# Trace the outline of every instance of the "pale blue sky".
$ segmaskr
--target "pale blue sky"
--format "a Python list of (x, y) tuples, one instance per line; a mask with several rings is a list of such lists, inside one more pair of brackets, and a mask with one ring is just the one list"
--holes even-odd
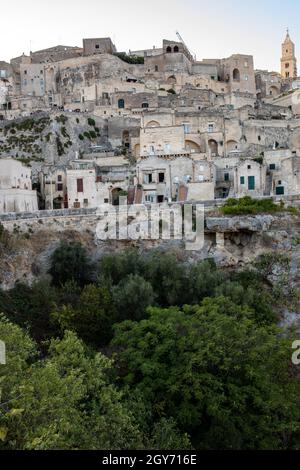
[(60, 44), (81, 46), (82, 37), (103, 37), (110, 36), (114, 41), (119, 51), (150, 48), (154, 45), (159, 47), (163, 38), (176, 39), (175, 31), (178, 30), (189, 47), (196, 54), (198, 59), (226, 57), (234, 53), (245, 53), (254, 55), (255, 67), (279, 71), (281, 45), (287, 25), (296, 46), (296, 52), (300, 61), (300, 30), (298, 26), (300, 14), (300, 0), (250, 0), (246, 1), (238, 0), (151, 0), (81, 0), (13, 0), (1, 2), (1, 23), (0, 60), (7, 60), (31, 49), (36, 50)]

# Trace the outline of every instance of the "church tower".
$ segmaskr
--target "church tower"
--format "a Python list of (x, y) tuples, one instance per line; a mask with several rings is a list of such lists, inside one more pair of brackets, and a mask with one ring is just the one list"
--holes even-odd
[(291, 39), (289, 34), (289, 30), (287, 30), (287, 34), (285, 40), (282, 45), (281, 69), (281, 76), (286, 79), (293, 78), (297, 78), (297, 60), (295, 56), (295, 46)]

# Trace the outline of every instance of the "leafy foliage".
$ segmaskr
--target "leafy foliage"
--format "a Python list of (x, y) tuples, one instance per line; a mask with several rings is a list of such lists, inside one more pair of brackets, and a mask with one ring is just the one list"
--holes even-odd
[[(193, 443), (197, 448), (256, 449), (278, 448), (292, 446), (299, 430), (299, 382), (288, 377), (288, 366), (290, 357), (288, 344), (276, 334), (276, 328), (259, 327), (253, 320), (253, 312), (247, 307), (242, 307), (221, 297), (206, 300), (199, 306), (183, 308), (151, 309), (150, 318), (137, 322), (128, 321), (116, 326), (116, 333), (112, 344), (116, 347), (119, 369), (123, 383), (145, 398), (151, 404), (155, 416), (172, 416), (181, 429), (192, 434)], [(284, 408), (281, 403), (283, 395), (286, 399)]]
[(59, 247), (53, 252), (51, 259), (51, 267), (49, 271), (52, 277), (52, 281), (54, 285), (60, 285), (64, 284), (68, 281), (72, 280), (76, 282), (80, 285), (84, 285), (90, 280), (92, 271), (92, 266), (87, 254), (86, 250), (79, 242), (71, 242), (69, 243), (62, 241)]
[(269, 213), (273, 213), (278, 211), (281, 208), (275, 204), (272, 199), (253, 199), (249, 196), (245, 196), (244, 198), (238, 199), (231, 198), (227, 200), (220, 210), (225, 215), (243, 215), (250, 214)]

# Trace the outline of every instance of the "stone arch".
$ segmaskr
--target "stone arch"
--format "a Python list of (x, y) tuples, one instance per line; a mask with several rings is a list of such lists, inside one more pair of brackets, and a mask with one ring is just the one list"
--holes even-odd
[(173, 85), (177, 83), (176, 77), (173, 75), (172, 75), (168, 77), (167, 82), (168, 84)]
[(190, 151), (192, 153), (200, 153), (201, 151), (200, 145), (197, 143), (191, 140), (185, 140), (185, 146), (186, 150)]
[(175, 48), (173, 49), (174, 53), (178, 53), (179, 52), (179, 48), (177, 45), (173, 47)]
[(147, 102), (143, 102), (141, 106), (141, 107), (145, 109), (149, 108), (149, 103)]
[(118, 187), (111, 189), (111, 201), (112, 205), (119, 205), (119, 197), (124, 195), (124, 190), (122, 188)]
[(235, 68), (233, 71), (233, 80), (236, 81), (240, 81), (240, 73), (239, 69)]
[(227, 150), (228, 152), (233, 151), (238, 149), (238, 145), (237, 141), (233, 140), (228, 140), (226, 144), (227, 148)]
[(134, 147), (134, 154), (136, 158), (140, 156), (140, 144), (136, 144)]
[(167, 54), (168, 53), (171, 53), (172, 51), (172, 49), (169, 45), (166, 49)]
[(274, 85), (272, 85), (269, 89), (269, 95), (275, 97), (277, 97), (280, 93), (280, 91), (278, 87)]
[(158, 121), (152, 120), (148, 122), (145, 127), (160, 127), (160, 125)]
[(218, 156), (218, 144), (214, 139), (210, 139), (208, 142), (209, 149), (211, 154), (211, 156)]

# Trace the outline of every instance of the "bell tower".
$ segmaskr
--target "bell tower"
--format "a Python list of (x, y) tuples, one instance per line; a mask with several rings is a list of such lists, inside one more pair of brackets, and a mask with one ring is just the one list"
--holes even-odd
[(281, 74), (283, 78), (288, 79), (293, 78), (297, 78), (297, 60), (295, 56), (295, 46), (289, 35), (289, 30), (287, 29), (286, 37), (282, 45), (281, 69)]

